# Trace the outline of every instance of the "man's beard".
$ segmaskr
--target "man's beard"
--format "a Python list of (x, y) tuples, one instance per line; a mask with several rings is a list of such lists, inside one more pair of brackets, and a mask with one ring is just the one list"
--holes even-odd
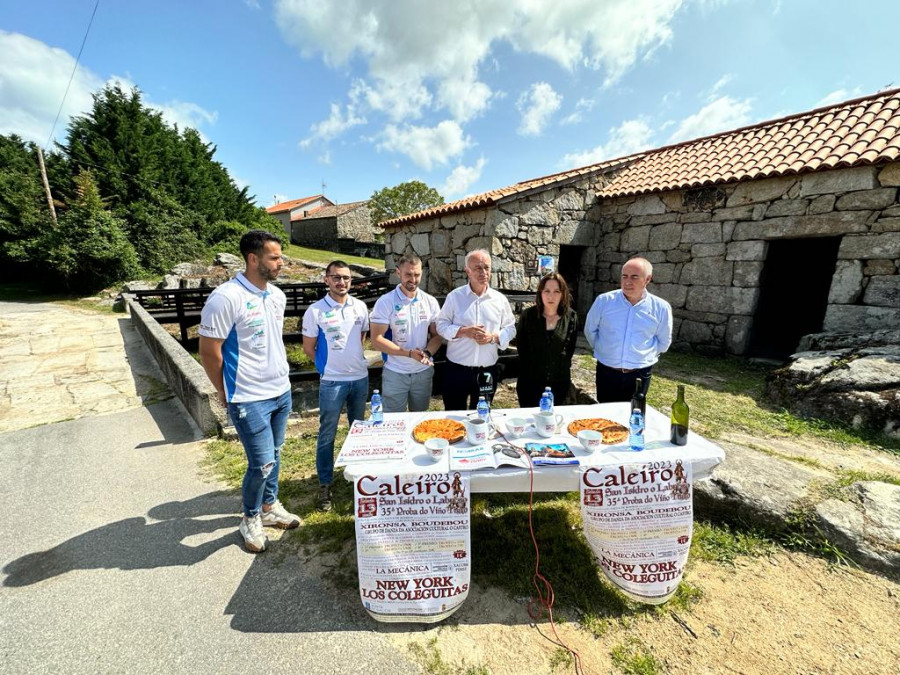
[(269, 269), (261, 264), (257, 267), (257, 271), (260, 276), (268, 281), (272, 281), (276, 280), (280, 273), (280, 269)]

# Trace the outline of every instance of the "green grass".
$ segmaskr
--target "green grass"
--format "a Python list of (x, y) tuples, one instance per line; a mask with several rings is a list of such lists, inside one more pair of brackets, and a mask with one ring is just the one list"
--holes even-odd
[(287, 359), (291, 367), (302, 369), (309, 369), (313, 368), (314, 364), (302, 350), (302, 344), (298, 343), (285, 344)]
[(766, 375), (772, 373), (773, 367), (753, 364), (737, 357), (710, 357), (672, 352), (664, 354), (654, 371), (652, 385), (648, 394), (648, 402), (658, 410), (668, 411), (675, 398), (678, 384), (685, 384), (685, 398), (691, 409), (691, 426), (708, 438), (718, 438), (730, 431), (739, 431), (759, 437), (809, 436), (844, 445), (858, 445), (900, 454), (900, 440), (872, 430), (856, 429), (836, 421), (802, 418), (766, 401), (763, 394)]
[(312, 261), (326, 264), (336, 259), (342, 260), (348, 263), (360, 264), (378, 268), (384, 268), (384, 261), (379, 259), (340, 254), (334, 252), (308, 248), (303, 247), (291, 244), (285, 244), (282, 248), (283, 254), (292, 258)]
[(690, 559), (694, 561), (703, 560), (722, 564), (733, 565), (736, 559), (741, 556), (756, 557), (775, 553), (776, 547), (772, 540), (761, 532), (756, 530), (741, 530), (735, 529), (725, 524), (714, 524), (696, 520), (693, 527), (693, 536), (691, 546)]
[(664, 666), (652, 653), (649, 648), (636, 638), (630, 637), (625, 642), (618, 645), (611, 650), (611, 655), (614, 665), (623, 673), (630, 675), (658, 675), (665, 672)]

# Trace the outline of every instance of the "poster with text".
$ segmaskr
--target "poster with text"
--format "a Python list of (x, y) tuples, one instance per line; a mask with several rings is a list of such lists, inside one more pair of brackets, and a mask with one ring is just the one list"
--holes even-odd
[(650, 604), (662, 604), (675, 593), (687, 562), (692, 532), (692, 479), (690, 462), (678, 459), (621, 465), (584, 467), (581, 472), (580, 489), (582, 518), (586, 537), (606, 577), (630, 598)]
[(392, 420), (374, 424), (369, 421), (355, 420), (351, 427), (335, 462), (335, 467), (341, 467), (353, 463), (363, 461), (380, 461), (401, 460), (405, 457), (408, 435), (405, 420)]
[(470, 493), (468, 472), (452, 471), (412, 475), (363, 475), (355, 481), (355, 522), (360, 594), (364, 606), (374, 619), (384, 622), (409, 622), (432, 623), (449, 617), (466, 600), (470, 582)]

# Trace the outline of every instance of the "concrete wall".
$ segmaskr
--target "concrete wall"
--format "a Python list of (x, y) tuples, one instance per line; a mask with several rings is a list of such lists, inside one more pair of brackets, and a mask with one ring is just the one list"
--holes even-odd
[(131, 296), (124, 295), (133, 324), (158, 363), (172, 389), (205, 435), (214, 435), (219, 433), (226, 423), (226, 413), (218, 402), (215, 389), (200, 364), (191, 357), (174, 338), (161, 327)]

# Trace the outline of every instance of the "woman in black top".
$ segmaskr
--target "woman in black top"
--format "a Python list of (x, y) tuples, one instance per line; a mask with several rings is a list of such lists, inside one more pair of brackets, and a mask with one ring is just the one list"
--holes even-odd
[(563, 277), (555, 272), (542, 277), (537, 290), (535, 304), (522, 312), (517, 325), (517, 344), (519, 359), (519, 376), (517, 382), (517, 393), (520, 408), (538, 406), (545, 387), (550, 386), (554, 394), (555, 404), (563, 404), (568, 397), (571, 381), (571, 365), (577, 337), (577, 314), (570, 306), (571, 298), (568, 287)]

